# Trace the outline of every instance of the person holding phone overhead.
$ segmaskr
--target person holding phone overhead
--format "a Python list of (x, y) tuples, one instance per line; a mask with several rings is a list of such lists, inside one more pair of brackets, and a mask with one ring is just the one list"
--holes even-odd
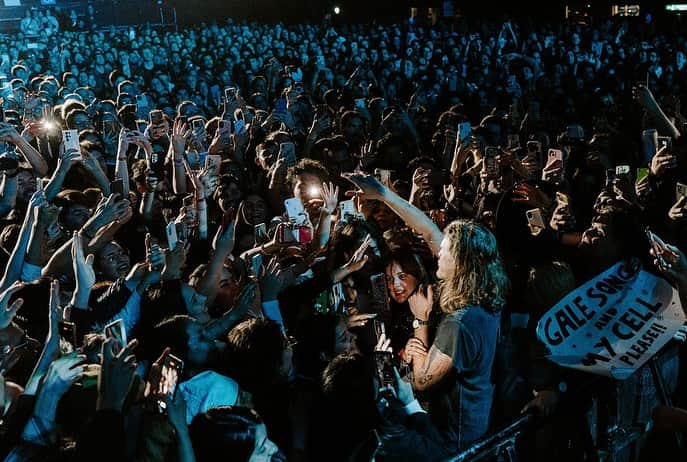
[[(494, 391), (491, 376), (500, 324), (500, 312), (504, 305), (509, 282), (499, 255), (496, 238), (485, 226), (472, 221), (458, 220), (448, 225), (443, 233), (426, 215), (371, 176), (357, 173), (346, 176), (359, 189), (355, 193), (367, 199), (381, 200), (399, 215), (409, 226), (422, 235), (439, 263), (436, 275), (439, 280), (438, 288), (420, 286), (408, 300), (411, 311), (416, 319), (414, 337), (408, 340), (405, 349), (406, 360), (412, 364), (412, 384), (417, 391), (431, 391), (429, 413), (451, 452), (467, 449), (471, 443), (486, 434)], [(435, 289), (438, 303), (443, 315), (432, 344), (429, 338), (429, 317), (435, 301)]]

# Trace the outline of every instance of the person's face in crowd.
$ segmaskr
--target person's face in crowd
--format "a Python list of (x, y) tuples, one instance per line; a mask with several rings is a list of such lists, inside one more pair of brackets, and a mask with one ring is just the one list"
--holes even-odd
[(27, 203), (30, 201), (31, 197), (36, 191), (35, 177), (29, 170), (23, 170), (18, 173), (17, 178), (17, 201), (21, 203)]
[(186, 284), (181, 284), (181, 294), (184, 301), (187, 312), (187, 314), (195, 318), (201, 322), (206, 322), (209, 318), (207, 311), (207, 297), (199, 293), (192, 287)]
[(320, 193), (322, 189), (322, 182), (319, 176), (309, 173), (303, 173), (296, 176), (296, 180), (293, 191), (294, 197), (300, 199), (305, 206), (311, 199), (320, 197)]
[(98, 252), (97, 263), (102, 280), (115, 280), (126, 275), (130, 269), (130, 258), (126, 251), (117, 243), (113, 241), (107, 244)]
[(445, 236), (441, 242), (439, 255), (438, 266), (436, 273), (437, 278), (443, 280), (447, 280), (451, 278), (455, 270), (456, 262), (451, 250), (451, 241)]
[(218, 197), (217, 203), (223, 211), (227, 211), (232, 208), (236, 208), (240, 203), (242, 196), (242, 192), (240, 186), (236, 183), (232, 181), (227, 184), (220, 185), (216, 190), (216, 197)]
[(652, 50), (649, 54), (649, 62), (653, 65), (657, 64), (658, 62), (658, 53), (654, 50)]
[(243, 201), (243, 217), (247, 224), (254, 226), (261, 223), (265, 223), (268, 219), (267, 210), (267, 203), (262, 197), (256, 194), (251, 194)]
[(355, 167), (353, 160), (346, 149), (343, 147), (341, 148), (332, 150), (328, 149), (325, 149), (324, 156), (328, 161), (327, 165), (329, 165), (334, 172), (335, 173), (340, 173), (353, 171)]
[(371, 49), (369, 53), (369, 56), (370, 62), (375, 63), (377, 63), (379, 59), (379, 53), (377, 49)]
[(365, 136), (364, 125), (362, 118), (358, 117), (351, 117), (343, 127), (343, 134), (347, 141), (351, 144), (357, 145), (361, 143), (365, 140)]
[(580, 244), (580, 249), (588, 253), (589, 256), (607, 259), (613, 259), (620, 255), (621, 251), (619, 244), (620, 240), (616, 238), (613, 227), (611, 218), (606, 214), (597, 213), (594, 217), (589, 227), (583, 232)]
[(675, 60), (677, 68), (681, 68), (687, 63), (687, 59), (684, 52), (680, 51), (678, 51), (677, 50)]
[(76, 204), (69, 206), (69, 207), (62, 223), (65, 229), (69, 231), (73, 231), (81, 229), (86, 222), (90, 216), (90, 209), (84, 205)]
[(404, 303), (416, 289), (418, 284), (418, 279), (414, 276), (404, 271), (400, 264), (394, 261), (386, 267), (386, 277), (388, 290), (391, 297), (396, 303)]
[(197, 366), (201, 366), (207, 364), (215, 347), (213, 342), (205, 336), (202, 324), (199, 321), (194, 320), (187, 322), (186, 333), (188, 337), (188, 361), (190, 365)]
[(83, 114), (77, 114), (73, 119), (73, 128), (80, 131), (94, 128), (90, 120), (87, 115)]
[(65, 83), (65, 87), (71, 91), (73, 92), (78, 86), (78, 81), (76, 77), (71, 76), (66, 79)]

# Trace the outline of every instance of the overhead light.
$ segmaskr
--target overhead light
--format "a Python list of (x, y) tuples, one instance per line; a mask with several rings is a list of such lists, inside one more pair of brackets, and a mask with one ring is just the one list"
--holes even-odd
[(687, 11), (687, 4), (667, 4), (664, 8), (668, 11), (679, 12), (683, 12)]
[(341, 12), (341, 8), (339, 6), (335, 6), (333, 9), (334, 13), (337, 15), (339, 15)]

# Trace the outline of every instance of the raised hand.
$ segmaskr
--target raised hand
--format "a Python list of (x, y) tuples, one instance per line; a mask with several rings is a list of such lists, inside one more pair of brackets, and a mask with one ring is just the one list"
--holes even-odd
[(552, 204), (552, 200), (546, 193), (532, 185), (527, 183), (519, 183), (513, 190), (512, 202), (521, 203), (534, 208), (538, 208), (547, 209)]
[(86, 359), (86, 355), (79, 355), (74, 352), (53, 361), (50, 365), (45, 376), (40, 393), (47, 392), (59, 397), (63, 396), (70, 388), (74, 384), (83, 376), (84, 370), (83, 365)]
[(228, 222), (224, 228), (220, 225), (213, 240), (213, 248), (217, 252), (221, 252), (226, 255), (230, 254), (233, 250), (235, 243), (235, 232), (238, 226), (238, 222), (243, 213), (243, 203), (240, 203), (237, 213), (232, 209), (231, 209), (225, 213), (225, 218), (222, 220), (228, 220)]
[(371, 236), (368, 234), (359, 247), (354, 253), (347, 263), (340, 268), (339, 270), (335, 271), (332, 278), (334, 283), (338, 283), (349, 275), (362, 269), (369, 259), (366, 253), (371, 243)]
[(674, 221), (684, 222), (687, 218), (687, 196), (681, 196), (677, 201), (671, 208), (668, 213), (669, 218)]
[(90, 290), (94, 285), (96, 281), (96, 276), (93, 267), (94, 258), (93, 253), (84, 258), (83, 241), (80, 233), (74, 231), (72, 241), (71, 253), (74, 273), (76, 284), (75, 295), (82, 292), (86, 293), (76, 305), (80, 308), (87, 306)]
[(343, 177), (355, 185), (359, 189), (354, 193), (364, 200), (381, 200), (383, 197), (386, 190), (386, 187), (373, 176), (368, 174), (360, 173), (346, 173), (341, 175)]
[(655, 176), (660, 176), (664, 174), (669, 169), (677, 167), (677, 157), (673, 155), (668, 151), (667, 146), (663, 146), (658, 150), (654, 156), (651, 161), (650, 168), (651, 173)]
[(263, 302), (266, 301), (276, 300), (281, 290), (285, 287), (287, 282), (288, 272), (282, 269), (276, 257), (273, 257), (265, 267), (264, 265), (264, 270), (259, 280), (260, 289)]
[(431, 285), (426, 288), (421, 284), (416, 291), (408, 300), (410, 307), (410, 309), (415, 318), (423, 321), (427, 321), (432, 310), (434, 298), (433, 297), (433, 289)]
[(10, 325), (14, 317), (23, 304), (23, 299), (19, 298), (14, 301), (10, 306), (9, 301), (13, 294), (22, 289), (25, 285), (21, 282), (16, 282), (0, 294), (0, 329), (5, 329)]
[(323, 183), (321, 193), (321, 197), (324, 202), (323, 209), (326, 213), (331, 215), (336, 211), (338, 204), (339, 188), (330, 182), (328, 186), (327, 183)]
[(173, 127), (171, 141), (174, 152), (175, 157), (175, 161), (179, 161), (185, 150), (187, 144), (193, 132), (188, 128), (187, 124), (180, 120), (175, 120)]
[(114, 341), (109, 338), (102, 345), (101, 367), (98, 379), (98, 391), (97, 410), (109, 409), (121, 411), (134, 379), (136, 367), (136, 362), (135, 357), (132, 352), (139, 342), (135, 339), (131, 340), (118, 354), (114, 354)]

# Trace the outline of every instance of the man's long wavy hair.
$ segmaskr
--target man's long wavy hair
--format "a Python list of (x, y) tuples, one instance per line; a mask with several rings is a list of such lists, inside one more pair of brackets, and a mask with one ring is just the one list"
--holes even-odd
[(457, 220), (448, 225), (445, 231), (445, 237), (449, 242), (449, 250), (454, 258), (456, 264), (452, 274), (441, 283), (440, 307), (446, 313), (451, 313), (470, 305), (479, 305), (489, 312), (499, 312), (505, 303), (505, 298), (509, 283), (500, 258), (495, 237), (486, 227), (473, 221)]

